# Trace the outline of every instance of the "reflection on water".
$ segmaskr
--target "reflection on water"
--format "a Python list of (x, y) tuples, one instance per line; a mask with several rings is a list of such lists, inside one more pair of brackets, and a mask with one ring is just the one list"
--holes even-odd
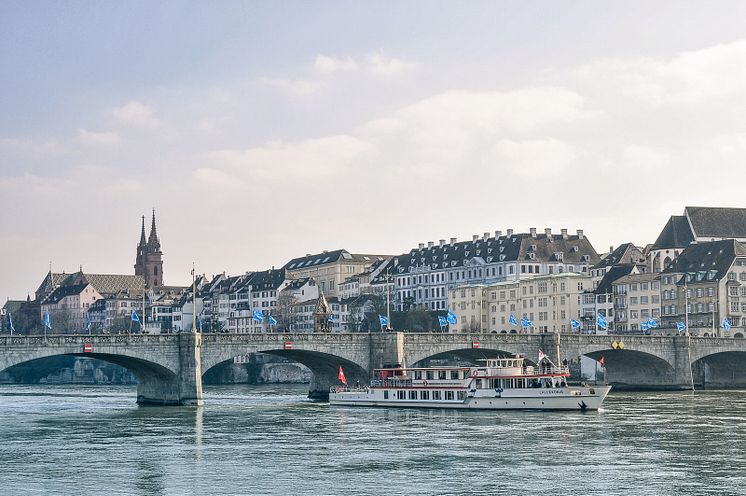
[(0, 494), (222, 495), (235, 494), (530, 494), (534, 493), (662, 495), (743, 494), (746, 486), (746, 433), (742, 427), (746, 412), (746, 392), (712, 391), (692, 393), (617, 393), (610, 395), (602, 411), (593, 413), (501, 412), (464, 412), (447, 410), (348, 408), (307, 401), (304, 386), (216, 387), (207, 389), (205, 407), (163, 408), (137, 408), (134, 387), (1, 386), (0, 461)]

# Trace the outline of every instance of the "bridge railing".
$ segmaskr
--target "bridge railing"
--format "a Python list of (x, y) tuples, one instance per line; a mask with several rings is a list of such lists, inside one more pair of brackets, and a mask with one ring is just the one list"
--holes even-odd
[(176, 340), (177, 336), (173, 334), (152, 335), (148, 334), (113, 334), (99, 335), (77, 334), (62, 334), (60, 335), (28, 335), (0, 336), (0, 347), (5, 346), (55, 346), (93, 344), (104, 345), (156, 344), (157, 343), (169, 343)]

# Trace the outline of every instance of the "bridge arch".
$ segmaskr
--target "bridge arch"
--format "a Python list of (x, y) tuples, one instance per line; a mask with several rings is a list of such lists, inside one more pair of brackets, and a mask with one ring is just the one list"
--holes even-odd
[(322, 335), (300, 334), (279, 334), (260, 333), (256, 334), (216, 334), (203, 336), (202, 370), (203, 374), (218, 365), (236, 357), (252, 353), (263, 353), (286, 358), (304, 365), (313, 372), (308, 396), (314, 399), (328, 399), (329, 386), (339, 384), (338, 372), (341, 365), (348, 384), (367, 384), (370, 379), (369, 357), (370, 356), (368, 334), (353, 335), (331, 334)]
[(719, 350), (702, 356), (692, 362), (692, 370), (696, 387), (716, 389), (741, 389), (746, 388), (746, 350), (742, 351), (733, 351)]
[(668, 360), (652, 353), (630, 349), (616, 349), (608, 347), (582, 353), (582, 355), (597, 361), (603, 357), (606, 380), (617, 389), (666, 389), (672, 384), (676, 384), (677, 378), (677, 371)]
[(173, 353), (175, 348), (169, 339), (164, 340), (159, 336), (131, 336), (127, 335), (105, 336), (85, 336), (63, 335), (61, 336), (10, 336), (2, 338), (4, 343), (12, 346), (12, 350), (0, 356), (0, 371), (28, 362), (58, 356), (76, 356), (96, 359), (121, 366), (132, 372), (137, 380), (137, 402), (141, 404), (180, 404), (180, 383), (178, 354)]

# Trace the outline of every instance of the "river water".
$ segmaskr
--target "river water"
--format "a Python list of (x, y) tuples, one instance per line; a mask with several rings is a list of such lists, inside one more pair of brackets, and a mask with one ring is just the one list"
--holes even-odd
[(335, 407), (306, 400), (304, 386), (236, 386), (207, 388), (204, 408), (136, 407), (134, 388), (86, 386), (0, 386), (0, 495), (167, 495), (200, 494), (348, 495), (523, 494), (581, 495), (598, 494), (663, 495), (746, 494), (746, 391), (722, 391), (650, 393), (612, 393), (599, 413), (493, 412)]

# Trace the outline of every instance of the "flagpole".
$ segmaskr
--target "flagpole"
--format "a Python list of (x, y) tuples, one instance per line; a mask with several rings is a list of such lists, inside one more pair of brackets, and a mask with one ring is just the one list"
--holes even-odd
[[(687, 337), (687, 348), (689, 365), (690, 375), (690, 379), (692, 392), (696, 391), (693, 377), (693, 366), (691, 356), (691, 335), (689, 327), (689, 314), (688, 310), (689, 302), (688, 286), (685, 278), (685, 283), (684, 287), (685, 291), (685, 322)], [(686, 274), (684, 277), (686, 278)], [(713, 324), (714, 326), (714, 319)]]
[(389, 285), (390, 273), (389, 268), (387, 268), (386, 286), (387, 292), (387, 320), (386, 331), (392, 331), (391, 326), (390, 305), (390, 283)]

